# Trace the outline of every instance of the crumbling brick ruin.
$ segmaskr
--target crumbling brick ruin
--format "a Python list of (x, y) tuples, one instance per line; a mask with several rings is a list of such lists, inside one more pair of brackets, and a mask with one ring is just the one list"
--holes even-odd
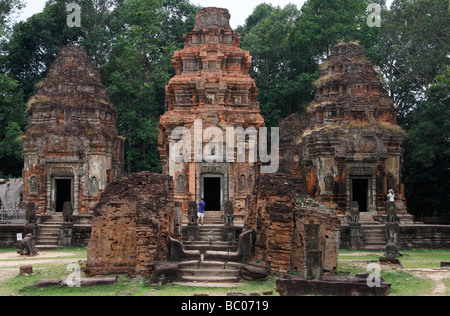
[(174, 207), (172, 178), (170, 176), (141, 172), (115, 181), (109, 184), (96, 207), (92, 223), (92, 232), (88, 247), (88, 256), (86, 272), (90, 275), (116, 274), (149, 275), (153, 272), (153, 266), (155, 261), (166, 261), (169, 255), (166, 241), (167, 237), (173, 235), (173, 215)]
[(358, 202), (359, 211), (386, 214), (386, 196), (389, 189), (394, 189), (396, 196), (396, 208), (399, 215), (407, 215), (401, 175), (403, 132), (396, 122), (397, 113), (392, 100), (384, 88), (381, 76), (366, 58), (362, 46), (352, 43), (345, 43), (334, 46), (330, 59), (321, 66), (321, 76), (317, 82), (317, 92), (315, 98), (308, 108), (305, 117), (295, 114), (280, 121), (281, 137), (281, 171), (290, 175), (300, 186), (302, 192), (312, 198), (328, 203), (340, 214), (349, 214), (352, 202)]
[(88, 213), (97, 203), (108, 183), (122, 176), (123, 171), (123, 140), (118, 135), (116, 124), (117, 113), (110, 101), (101, 82), (99, 71), (89, 60), (84, 48), (77, 46), (63, 47), (53, 63), (45, 80), (39, 84), (38, 93), (29, 100), (29, 117), (23, 141), (24, 163), (24, 201), (36, 203), (38, 214), (46, 214), (54, 212), (62, 212), (64, 203), (68, 201), (72, 203), (74, 214)]
[(322, 204), (301, 198), (292, 181), (285, 174), (269, 174), (259, 176), (255, 184), (252, 196), (249, 196), (245, 224), (245, 229), (254, 229), (256, 233), (256, 238), (252, 261), (269, 265), (271, 273), (297, 272), (303, 274), (306, 261), (306, 246), (308, 242), (305, 226), (311, 224), (319, 225), (317, 246), (322, 253), (323, 270), (330, 273), (336, 270), (338, 257), (340, 220), (329, 208)]
[(258, 128), (264, 125), (264, 120), (260, 113), (260, 106), (257, 101), (258, 91), (254, 80), (248, 75), (252, 59), (248, 52), (240, 48), (241, 35), (233, 32), (229, 24), (230, 15), (227, 9), (205, 8), (198, 13), (194, 29), (184, 36), (185, 48), (174, 53), (173, 60), (176, 74), (170, 81), (166, 88), (168, 111), (160, 118), (158, 147), (163, 167), (163, 173), (170, 175), (174, 178), (175, 200), (182, 202), (184, 212), (186, 212), (190, 201), (197, 201), (202, 197), (206, 198), (207, 210), (223, 211), (225, 202), (233, 201), (237, 213), (244, 213), (245, 199), (251, 192), (257, 173), (257, 164), (250, 162), (243, 162), (227, 163), (225, 157), (227, 152), (218, 139), (219, 145), (210, 153), (220, 159), (214, 162), (198, 161), (194, 157), (196, 153), (193, 140), (190, 161), (175, 163), (169, 150), (176, 140), (171, 137), (173, 130), (179, 127), (187, 127), (194, 140), (194, 120), (201, 120), (200, 141), (203, 149), (212, 140), (201, 134), (209, 127), (218, 127), (224, 135), (223, 143), (225, 143), (226, 127)]

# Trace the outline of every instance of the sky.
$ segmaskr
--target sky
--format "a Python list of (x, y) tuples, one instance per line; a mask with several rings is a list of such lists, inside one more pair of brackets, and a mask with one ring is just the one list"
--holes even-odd
[[(240, 25), (244, 25), (246, 19), (253, 11), (257, 5), (264, 2), (272, 4), (274, 6), (278, 6), (283, 7), (290, 3), (296, 4), (299, 9), (302, 6), (306, 0), (190, 0), (191, 4), (200, 5), (204, 7), (219, 7), (229, 9), (231, 16), (230, 24), (233, 29)], [(32, 15), (40, 12), (43, 10), (46, 0), (24, 0), (27, 4), (26, 8), (23, 9), (18, 20), (25, 20)], [(388, 6), (393, 0), (387, 0)]]

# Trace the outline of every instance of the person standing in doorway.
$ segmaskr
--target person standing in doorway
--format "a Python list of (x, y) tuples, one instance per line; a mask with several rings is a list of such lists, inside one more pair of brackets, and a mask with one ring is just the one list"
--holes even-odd
[(198, 218), (197, 223), (203, 225), (204, 223), (204, 219), (205, 207), (206, 205), (203, 199), (200, 199), (200, 203), (198, 205)]

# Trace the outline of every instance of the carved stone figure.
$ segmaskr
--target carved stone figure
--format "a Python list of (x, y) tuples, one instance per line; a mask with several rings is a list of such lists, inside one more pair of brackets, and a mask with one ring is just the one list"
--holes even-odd
[(176, 191), (178, 193), (184, 193), (185, 189), (185, 179), (183, 175), (179, 175), (177, 178)]
[(34, 241), (31, 233), (27, 234), (25, 238), (18, 242), (18, 246), (19, 250), (17, 252), (18, 254), (23, 255), (33, 256), (37, 255), (38, 251), (34, 244)]
[(198, 216), (197, 213), (197, 204), (195, 201), (191, 201), (188, 205), (188, 215), (189, 225), (197, 225)]
[(234, 221), (234, 206), (232, 202), (230, 201), (225, 202), (224, 213), (225, 224), (228, 225), (232, 225)]
[(398, 247), (393, 243), (394, 242), (389, 240), (385, 248), (385, 256), (388, 257), (398, 257), (402, 255), (399, 252)]
[(358, 223), (360, 218), (359, 204), (357, 201), (353, 201), (351, 202), (350, 211), (350, 223)]
[(29, 194), (37, 194), (38, 192), (37, 179), (35, 175), (34, 175), (29, 178)]
[(396, 211), (395, 202), (387, 202), (387, 209), (386, 214), (387, 212), (387, 217), (386, 219), (387, 223), (395, 223), (396, 219)]
[(327, 192), (331, 192), (333, 191), (334, 181), (334, 177), (330, 174), (328, 174), (324, 179), (325, 185), (325, 189)]
[(35, 224), (37, 220), (36, 213), (36, 207), (34, 202), (30, 202), (26, 204), (26, 216), (27, 224)]
[(72, 204), (71, 202), (65, 202), (63, 206), (63, 218), (65, 223), (73, 222), (72, 221), (73, 211)]
[(89, 194), (92, 195), (98, 195), (99, 191), (99, 186), (97, 178), (94, 176), (92, 176), (89, 180)]
[(247, 191), (246, 190), (246, 179), (245, 175), (241, 175), (238, 182), (238, 191), (239, 193)]

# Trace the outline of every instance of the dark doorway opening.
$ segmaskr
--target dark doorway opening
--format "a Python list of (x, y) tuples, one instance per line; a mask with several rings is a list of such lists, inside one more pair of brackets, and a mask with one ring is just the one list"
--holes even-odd
[(63, 212), (63, 207), (65, 202), (72, 202), (72, 180), (70, 179), (55, 179), (56, 191), (56, 212)]
[(367, 212), (368, 210), (368, 179), (353, 179), (352, 182), (352, 191), (353, 201), (357, 201), (359, 204), (359, 208), (360, 212)]
[(205, 176), (204, 181), (204, 200), (206, 204), (205, 210), (208, 211), (220, 211), (221, 209), (221, 179), (212, 177), (213, 178), (206, 178)]

